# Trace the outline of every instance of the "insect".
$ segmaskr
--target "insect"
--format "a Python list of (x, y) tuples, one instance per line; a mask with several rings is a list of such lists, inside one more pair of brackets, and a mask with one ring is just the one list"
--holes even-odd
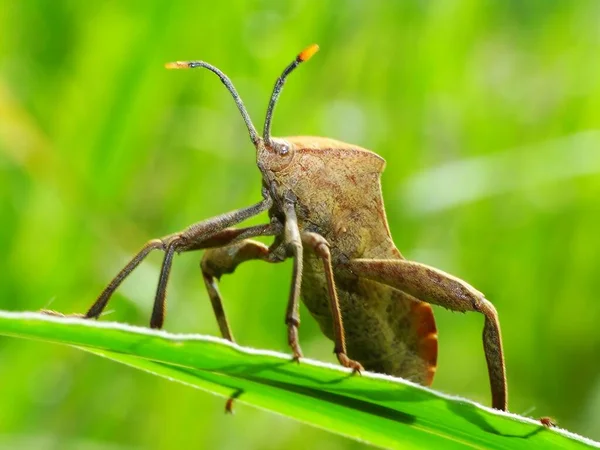
[[(167, 286), (175, 253), (206, 250), (201, 263), (201, 270), (222, 336), (230, 341), (234, 340), (225, 312), (217, 283), (223, 274), (233, 273), (238, 265), (251, 260), (276, 263), (293, 258), (293, 271), (285, 318), (289, 345), (296, 360), (302, 357), (298, 333), (300, 323), (299, 304), (301, 298), (327, 337), (334, 341), (334, 351), (340, 364), (357, 372), (364, 369), (402, 377), (424, 385), (432, 384), (437, 362), (437, 333), (431, 303), (456, 311), (475, 311), (484, 315), (483, 343), (491, 387), (493, 408), (507, 409), (507, 387), (499, 321), (495, 308), (481, 293), (462, 280), (431, 267), (405, 259), (394, 245), (387, 222), (379, 179), (386, 163), (380, 156), (366, 149), (329, 138), (301, 136), (278, 138), (270, 136), (273, 112), (287, 77), (303, 62), (311, 58), (318, 49), (315, 44), (305, 49), (284, 70), (276, 82), (268, 105), (263, 134), (259, 136), (242, 101), (230, 79), (216, 67), (202, 61), (173, 62), (165, 66), (171, 69), (204, 68), (216, 75), (232, 96), (247, 127), (250, 139), (256, 150), (257, 164), (262, 176), (262, 200), (254, 205), (226, 213), (192, 225), (182, 231), (148, 242), (104, 289), (84, 317), (98, 318), (123, 280), (154, 250), (165, 251), (150, 322), (151, 328), (162, 328), (164, 319)], [(270, 219), (269, 223), (243, 228), (234, 227), (249, 218), (266, 211)], [(251, 238), (271, 235), (273, 242), (269, 247)]]

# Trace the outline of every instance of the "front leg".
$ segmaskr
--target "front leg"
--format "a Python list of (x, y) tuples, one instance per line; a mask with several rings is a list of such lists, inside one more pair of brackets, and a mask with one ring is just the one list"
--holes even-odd
[(293, 269), (292, 282), (285, 319), (285, 322), (288, 328), (288, 341), (293, 353), (294, 360), (298, 361), (302, 356), (302, 352), (299, 343), (298, 332), (298, 328), (300, 324), (299, 311), (299, 303), (302, 277), (303, 267), (303, 249), (297, 219), (294, 202), (290, 200), (286, 200), (284, 207), (285, 218), (284, 233), (284, 244), (288, 252), (293, 258)]
[[(167, 284), (174, 252), (199, 249), (198, 244), (213, 238), (226, 228), (241, 222), (271, 207), (272, 201), (267, 192), (263, 190), (263, 200), (255, 205), (220, 215), (195, 224), (178, 233), (171, 234), (160, 239), (154, 239), (147, 242), (142, 248), (110, 282), (85, 314), (85, 318), (98, 318), (105, 308), (112, 295), (120, 285), (153, 250), (165, 250), (165, 257), (163, 261), (150, 324), (151, 328), (161, 328), (164, 320), (164, 308)], [(244, 235), (239, 238), (252, 237), (249, 235)], [(260, 228), (259, 233), (264, 231)]]
[(482, 313), (485, 317), (485, 321), (483, 333), (483, 345), (487, 363), (492, 395), (492, 407), (501, 410), (507, 410), (507, 387), (505, 366), (502, 345), (500, 326), (496, 309), (481, 293), (465, 282), (442, 271), (416, 262), (404, 260), (354, 259), (348, 263), (348, 267), (355, 275), (388, 285), (404, 292), (422, 301), (442, 306), (454, 311), (476, 311)]

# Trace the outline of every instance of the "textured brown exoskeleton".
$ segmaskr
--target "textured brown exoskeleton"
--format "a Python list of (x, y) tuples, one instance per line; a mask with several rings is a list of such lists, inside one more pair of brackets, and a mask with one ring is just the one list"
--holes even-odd
[[(234, 341), (223, 307), (216, 281), (245, 261), (258, 260), (274, 263), (293, 257), (292, 285), (285, 316), (289, 342), (296, 360), (302, 356), (298, 338), (299, 302), (301, 297), (327, 337), (335, 342), (334, 350), (340, 363), (356, 371), (367, 370), (399, 376), (424, 385), (431, 385), (436, 368), (437, 352), (437, 333), (430, 303), (456, 311), (476, 311), (485, 315), (483, 341), (491, 386), (493, 408), (507, 409), (507, 388), (499, 322), (496, 311), (481, 293), (465, 282), (434, 268), (404, 259), (392, 240), (386, 219), (379, 180), (385, 164), (381, 157), (365, 149), (328, 138), (302, 137), (273, 138), (270, 133), (272, 112), (287, 76), (302, 62), (310, 58), (319, 48), (315, 44), (302, 51), (277, 80), (268, 108), (262, 139), (257, 133), (240, 97), (228, 77), (215, 67), (201, 61), (168, 63), (167, 68), (205, 68), (217, 75), (232, 95), (245, 122), (257, 153), (257, 163), (262, 175), (262, 201), (252, 206), (224, 214), (195, 224), (180, 232), (149, 241), (109, 284), (86, 314), (87, 318), (99, 318), (113, 292), (152, 250), (161, 250), (165, 252), (150, 324), (153, 329), (163, 326), (166, 289), (174, 253), (207, 249), (200, 265), (222, 336)], [(244, 220), (267, 210), (271, 223), (245, 228), (230, 228)], [(275, 236), (270, 247), (249, 238), (258, 236)]]

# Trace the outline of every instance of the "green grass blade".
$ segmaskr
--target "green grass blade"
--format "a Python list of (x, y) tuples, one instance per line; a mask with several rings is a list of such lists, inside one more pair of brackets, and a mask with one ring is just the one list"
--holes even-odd
[(342, 368), (304, 359), (301, 364), (292, 363), (287, 355), (244, 348), (216, 338), (196, 335), (180, 335), (119, 324), (50, 317), (34, 313), (18, 313), (0, 312), (0, 334), (72, 345), (133, 367), (226, 397), (236, 394), (238, 401), (278, 413), (339, 434), (385, 448), (426, 448), (434, 446), (477, 448), (559, 448), (568, 449), (600, 447), (598, 443), (558, 429), (547, 430), (531, 419), (498, 412), (466, 400), (445, 395), (399, 379), (366, 373), (361, 376), (352, 376)]

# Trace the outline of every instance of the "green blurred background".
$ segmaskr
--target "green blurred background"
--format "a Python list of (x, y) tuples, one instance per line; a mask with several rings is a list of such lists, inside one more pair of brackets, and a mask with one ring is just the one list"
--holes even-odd
[[(382, 183), (392, 235), (406, 257), (437, 266), (469, 281), (496, 304), (503, 329), (512, 412), (554, 416), (564, 427), (600, 440), (600, 304), (597, 297), (600, 261), (600, 3), (594, 0), (573, 2), (389, 1), (308, 2), (234, 1), (230, 2), (60, 1), (4, 2), (0, 16), (0, 308), (17, 311), (50, 307), (64, 312), (85, 311), (108, 281), (146, 240), (176, 231), (192, 223), (260, 200), (260, 182), (254, 152), (233, 101), (214, 75), (204, 71), (166, 71), (162, 64), (177, 59), (204, 59), (218, 66), (232, 78), (259, 127), (276, 76), (306, 44), (318, 42), (322, 51), (290, 77), (274, 118), (274, 135), (308, 134), (333, 137), (375, 150), (389, 162)], [(359, 444), (238, 403), (234, 418), (223, 414), (224, 400), (65, 347), (3, 338), (0, 342), (0, 448), (164, 449), (177, 448), (361, 448)], [(292, 265), (268, 266), (259, 262), (246, 264), (220, 285), (235, 335), (240, 344), (288, 352), (283, 320)], [(475, 314), (456, 314), (435, 308), (440, 338), (439, 368), (433, 387), (489, 404), (490, 396), (481, 340), (482, 318)], [(219, 335), (198, 268), (199, 253), (176, 257), (169, 293), (166, 330)], [(106, 319), (147, 324), (161, 259), (157, 253), (135, 273), (114, 298)], [(332, 348), (304, 308), (301, 339), (306, 356), (333, 361)]]

